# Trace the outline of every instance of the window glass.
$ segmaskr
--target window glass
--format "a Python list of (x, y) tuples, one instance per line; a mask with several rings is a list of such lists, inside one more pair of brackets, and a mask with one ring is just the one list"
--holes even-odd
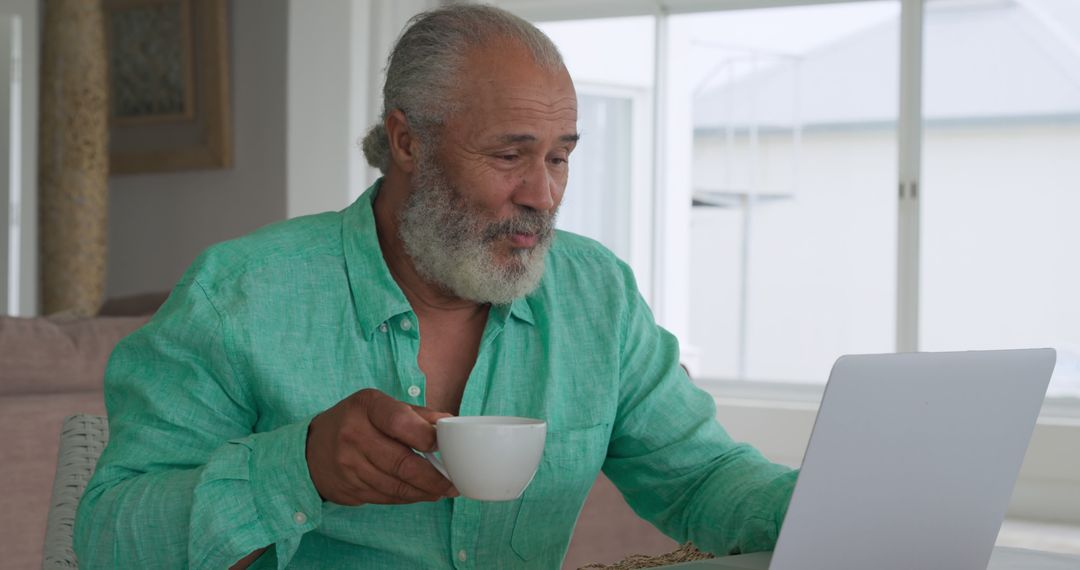
[(631, 198), (630, 183), (631, 169), (632, 99), (624, 96), (580, 93), (578, 97), (579, 132), (587, 133), (580, 141), (573, 154), (573, 166), (570, 170), (568, 189), (560, 209), (558, 224), (561, 229), (588, 236), (601, 242), (623, 259), (630, 259), (630, 222), (629, 207)]
[(647, 290), (651, 250), (650, 187), (651, 142), (649, 138), (650, 93), (653, 88), (654, 20), (651, 16), (538, 23), (539, 27), (552, 38), (562, 53), (578, 93), (578, 129), (582, 137), (570, 160), (570, 177), (557, 222), (559, 228), (598, 240), (631, 265), (643, 290)]
[(924, 116), (920, 314), (920, 350), (958, 350), (1053, 346), (1058, 350), (1058, 361), (1048, 395), (1080, 397), (1080, 267), (1077, 250), (1080, 245), (1080, 31), (1080, 3), (1073, 0), (1028, 0), (1013, 2), (955, 2), (942, 0), (929, 5), (926, 13), (924, 60)]
[(834, 360), (843, 353), (891, 352), (895, 349), (897, 124), (899, 85), (899, 2), (889, 1), (688, 14), (671, 17), (671, 41), (687, 43), (688, 60), (667, 64), (692, 66), (693, 207), (691, 215), (689, 349), (697, 355), (699, 377), (824, 383)]

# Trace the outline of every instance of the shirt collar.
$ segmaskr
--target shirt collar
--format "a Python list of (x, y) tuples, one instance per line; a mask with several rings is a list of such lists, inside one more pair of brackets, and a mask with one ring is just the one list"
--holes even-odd
[(377, 234), (373, 209), (373, 204), (382, 182), (381, 177), (343, 212), (342, 237), (347, 276), (355, 310), (362, 332), (366, 338), (370, 337), (380, 325), (394, 316), (411, 311), (411, 307), (403, 293), (392, 277), (383, 257)]
[(531, 325), (535, 326), (535, 322), (531, 307), (527, 297), (515, 299), (509, 306), (509, 314)]
[[(364, 336), (369, 339), (379, 326), (395, 316), (413, 311), (406, 297), (392, 277), (383, 257), (377, 234), (373, 206), (383, 179), (379, 178), (351, 205), (343, 211), (342, 237), (347, 276), (357, 318)], [(519, 298), (506, 305), (492, 307), (492, 311), (498, 313), (503, 321), (509, 315), (535, 326), (534, 316), (527, 298)]]

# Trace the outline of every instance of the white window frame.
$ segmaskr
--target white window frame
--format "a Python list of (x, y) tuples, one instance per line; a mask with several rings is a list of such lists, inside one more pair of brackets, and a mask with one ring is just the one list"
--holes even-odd
[(652, 92), (648, 89), (640, 87), (588, 82), (579, 82), (574, 85), (578, 94), (629, 99), (631, 107), (631, 136), (630, 161), (631, 165), (630, 182), (629, 258), (625, 259), (639, 279), (639, 289), (647, 302), (653, 303), (652, 285), (648, 277), (652, 275), (655, 238), (652, 216), (654, 207), (653, 179), (652, 141), (653, 135), (652, 112)]
[(25, 119), (38, 116), (39, 21), (39, 0), (9, 0), (0, 10), (6, 16), (13, 16), (11, 33), (16, 44), (2, 51), (11, 55), (12, 76), (0, 78), (0, 87), (8, 90), (11, 107), (0, 110), (9, 115), (8, 125), (11, 132), (0, 133), (7, 144), (0, 146), (8, 156), (7, 169), (0, 187), (6, 189), (0, 197), (7, 207), (2, 208), (4, 238), (0, 240), (0, 247), (5, 248), (5, 264), (0, 275), (5, 282), (4, 295), (0, 302), (0, 314), (25, 317), (36, 316), (39, 311), (38, 305), (37, 176), (38, 133), (36, 120)]

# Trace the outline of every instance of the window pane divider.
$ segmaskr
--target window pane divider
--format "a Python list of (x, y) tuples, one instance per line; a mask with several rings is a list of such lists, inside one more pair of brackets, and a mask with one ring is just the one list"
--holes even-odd
[(898, 205), (896, 345), (897, 352), (912, 352), (918, 350), (919, 316), (919, 280), (920, 228), (919, 186), (921, 162), (922, 122), (922, 39), (924, 15), (924, 0), (901, 0), (900, 60), (900, 102), (898, 132), (898, 164), (899, 188)]
[(655, 26), (653, 63), (654, 73), (652, 92), (652, 135), (654, 141), (652, 151), (652, 188), (651, 199), (652, 221), (652, 246), (649, 266), (651, 271), (650, 280), (650, 297), (647, 301), (653, 309), (658, 322), (663, 322), (668, 312), (664, 275), (667, 243), (665, 239), (666, 219), (666, 198), (665, 194), (667, 170), (666, 166), (669, 135), (667, 129), (666, 112), (668, 84), (668, 70), (666, 62), (668, 57), (669, 25), (667, 13), (658, 5), (653, 13)]

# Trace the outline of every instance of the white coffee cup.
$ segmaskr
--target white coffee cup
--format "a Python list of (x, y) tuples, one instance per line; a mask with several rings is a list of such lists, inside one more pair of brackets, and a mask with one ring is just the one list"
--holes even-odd
[(430, 453), (423, 454), (436, 468), (454, 484), (462, 496), (483, 501), (501, 501), (518, 499), (531, 482), (540, 463), (546, 438), (546, 422), (538, 419), (504, 416), (466, 416), (439, 419), (436, 423), (438, 450), (442, 460)]

